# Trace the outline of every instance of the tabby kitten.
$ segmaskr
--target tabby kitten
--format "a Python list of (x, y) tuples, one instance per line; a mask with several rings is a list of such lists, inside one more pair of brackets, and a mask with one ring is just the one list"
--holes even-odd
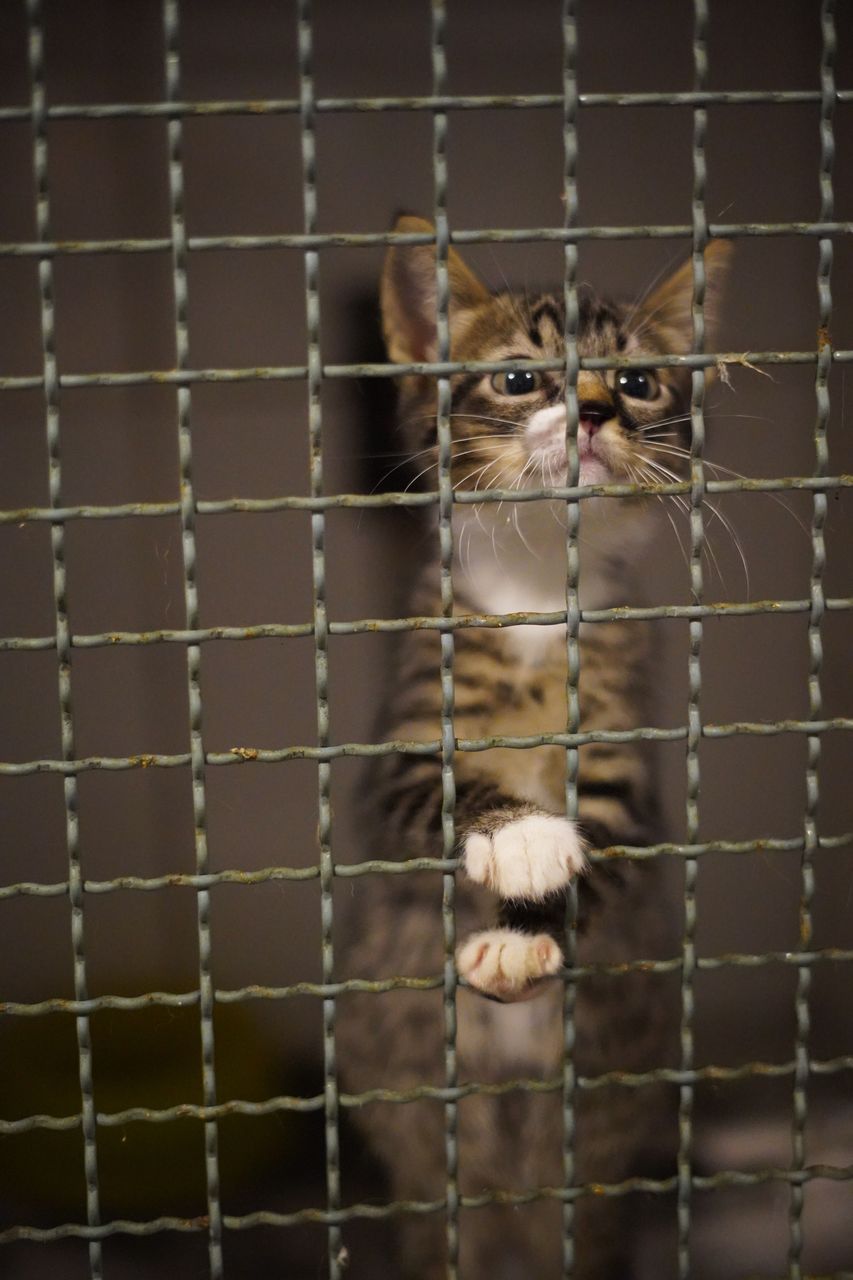
[[(461, 868), (456, 878), (458, 1073), (459, 1081), (559, 1080), (563, 1067), (563, 953), (567, 886), (578, 877), (578, 963), (614, 963), (673, 954), (672, 914), (659, 860), (618, 860), (587, 866), (585, 850), (660, 840), (652, 762), (642, 742), (596, 742), (580, 747), (577, 823), (565, 817), (566, 748), (554, 746), (455, 753), (456, 821)], [(578, 380), (580, 484), (642, 482), (659, 476), (658, 465), (682, 472), (690, 385), (687, 371), (654, 367), (654, 354), (691, 349), (692, 272), (688, 263), (641, 303), (625, 307), (582, 295), (578, 344), (582, 356), (650, 354), (648, 369), (581, 373)], [(451, 480), (456, 488), (538, 488), (567, 483), (565, 379), (560, 371), (453, 375)], [(457, 614), (564, 611), (566, 606), (566, 504), (538, 500), (455, 506), (453, 582)], [(458, 738), (555, 733), (567, 728), (567, 649), (565, 624), (456, 629), (454, 731)], [(458, 1102), (459, 1193), (473, 1197), (564, 1185), (562, 1095), (555, 1090), (472, 1092)], [(347, 1090), (440, 1088), (445, 1082), (444, 1014), (441, 989), (346, 994), (339, 1003), (338, 1060)], [(679, 983), (669, 975), (634, 973), (586, 976), (576, 984), (573, 1066), (581, 1079), (674, 1065)], [(443, 973), (442, 880), (435, 872), (361, 876), (340, 957), (348, 978), (428, 977)], [(642, 1152), (671, 1153), (675, 1144), (674, 1089), (660, 1084), (632, 1088), (607, 1081), (576, 1090), (573, 1184), (619, 1182), (638, 1171)], [(492, 294), (452, 249), (449, 255), (451, 356), (460, 362), (564, 357), (563, 295)], [(523, 1204), (461, 1208), (459, 1280), (547, 1280), (562, 1275), (562, 1201), (554, 1195)], [(579, 702), (583, 730), (626, 730), (653, 722), (653, 639), (645, 622), (626, 620), (581, 625)], [(581, 606), (590, 609), (636, 601), (639, 560), (653, 554), (660, 501), (641, 497), (582, 499), (579, 542)], [(394, 1199), (441, 1202), (447, 1194), (445, 1108), (440, 1096), (374, 1103), (354, 1109), (355, 1119), (387, 1169)], [(434, 756), (397, 754), (380, 758), (370, 777), (369, 857), (441, 857), (441, 761)], [(382, 318), (388, 353), (396, 363), (437, 359), (435, 250), (425, 246), (390, 248), (381, 283)], [(440, 731), (439, 637), (433, 630), (406, 633), (384, 728), (394, 739), (437, 739)], [(633, 1197), (604, 1198), (586, 1193), (575, 1201), (576, 1280), (629, 1280), (632, 1263), (626, 1212)], [(400, 378), (400, 429), (418, 471), (436, 481), (436, 380), (410, 373)], [(388, 1275), (437, 1280), (448, 1273), (443, 1214), (399, 1214), (400, 1262)], [(728, 247), (715, 242), (706, 250), (706, 321), (711, 335)], [(440, 614), (438, 564), (425, 565), (410, 608), (413, 614)], [(406, 216), (395, 229), (431, 233), (430, 223)]]

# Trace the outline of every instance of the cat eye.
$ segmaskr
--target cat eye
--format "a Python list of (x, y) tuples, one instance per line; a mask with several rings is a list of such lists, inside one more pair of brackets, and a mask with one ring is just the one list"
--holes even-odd
[(656, 399), (659, 390), (657, 380), (651, 372), (639, 370), (624, 370), (617, 375), (616, 383), (619, 393), (631, 399), (644, 400)]
[(493, 389), (502, 395), (511, 397), (531, 394), (540, 387), (542, 379), (540, 373), (531, 371), (498, 372), (491, 377), (491, 384)]

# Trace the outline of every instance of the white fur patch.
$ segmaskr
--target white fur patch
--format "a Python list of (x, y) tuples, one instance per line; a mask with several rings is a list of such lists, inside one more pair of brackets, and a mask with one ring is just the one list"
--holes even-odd
[[(559, 612), (566, 608), (567, 586), (567, 520), (565, 504), (547, 500), (531, 502), (485, 504), (481, 507), (454, 510), (453, 529), (455, 556), (454, 574), (473, 611), (486, 613)], [(584, 499), (581, 511), (579, 596), (581, 609), (595, 609), (626, 602), (626, 584), (613, 568), (617, 561), (627, 561), (634, 553), (640, 558), (655, 527), (653, 520), (639, 518), (608, 499)], [(521, 632), (536, 632), (545, 642), (557, 633), (556, 626), (528, 626), (507, 627), (506, 635), (514, 645)]]
[[(537, 462), (550, 483), (562, 485), (567, 481), (566, 426), (566, 405), (556, 405), (539, 410), (532, 415), (525, 426), (525, 436), (531, 455)], [(603, 458), (596, 453), (597, 446), (592, 443), (589, 431), (582, 421), (578, 425), (576, 444), (579, 462), (579, 485), (589, 485), (613, 483), (613, 478)]]
[(457, 950), (457, 967), (460, 975), (474, 988), (484, 994), (506, 1001), (530, 999), (539, 993), (541, 980), (555, 976), (563, 962), (561, 950), (555, 940), (546, 934), (529, 935), (512, 929), (496, 929), (473, 934)]
[(566, 427), (566, 412), (564, 403), (538, 410), (532, 414), (525, 425), (525, 434), (529, 442), (534, 445), (546, 444), (559, 441), (559, 433), (562, 432), (562, 440), (565, 441)]
[(470, 832), (465, 841), (464, 856), (466, 874), (473, 880), (486, 885), (503, 898), (538, 900), (565, 887), (584, 867), (583, 849), (580, 837), (574, 824), (565, 818), (548, 814), (534, 814), (510, 821), (493, 833)]

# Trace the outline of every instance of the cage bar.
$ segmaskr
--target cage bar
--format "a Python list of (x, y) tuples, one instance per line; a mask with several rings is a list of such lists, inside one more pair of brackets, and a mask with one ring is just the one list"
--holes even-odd
[[(47, 634), (2, 636), (0, 651), (56, 652), (62, 733), (59, 753), (42, 758), (0, 761), (2, 778), (54, 772), (63, 778), (67, 879), (0, 884), (0, 899), (68, 897), (74, 967), (73, 1000), (3, 1001), (0, 1016), (23, 1019), (65, 1014), (75, 1019), (81, 1110), (0, 1120), (0, 1137), (36, 1131), (80, 1132), (86, 1180), (86, 1221), (4, 1228), (0, 1242), (86, 1240), (92, 1280), (103, 1276), (102, 1241), (182, 1232), (207, 1236), (209, 1275), (223, 1280), (223, 1233), (318, 1224), (326, 1229), (330, 1280), (343, 1280), (347, 1257), (342, 1232), (349, 1222), (391, 1220), (402, 1214), (436, 1215), (445, 1221), (449, 1280), (466, 1280), (457, 1267), (460, 1212), (552, 1199), (563, 1208), (563, 1275), (574, 1274), (574, 1205), (584, 1197), (646, 1194), (675, 1200), (678, 1275), (688, 1280), (696, 1192), (775, 1185), (788, 1197), (787, 1280), (805, 1280), (804, 1196), (810, 1183), (853, 1181), (853, 1165), (808, 1162), (805, 1142), (810, 1081), (853, 1072), (853, 1055), (815, 1056), (810, 1045), (810, 992), (814, 970), (853, 962), (851, 948), (814, 946), (815, 853), (853, 848), (853, 831), (825, 836), (818, 827), (822, 735), (853, 730), (853, 718), (826, 715), (822, 693), (824, 616), (853, 609), (853, 597), (825, 596), (825, 523), (829, 497), (853, 485), (853, 475), (829, 474), (830, 373), (853, 362), (853, 350), (835, 347), (830, 338), (833, 246), (853, 234), (853, 222), (837, 217), (832, 178), (835, 106), (853, 103), (853, 90), (836, 86), (834, 0), (821, 0), (820, 89), (718, 91), (707, 88), (708, 0), (693, 0), (693, 87), (689, 92), (579, 93), (577, 81), (577, 20), (574, 0), (561, 3), (562, 92), (458, 96), (447, 91), (447, 0), (431, 0), (432, 91), (419, 97), (318, 97), (314, 90), (313, 5), (303, 0), (297, 6), (299, 97), (195, 101), (183, 97), (178, 0), (162, 0), (165, 96), (155, 103), (47, 103), (43, 0), (24, 0), (31, 85), (28, 105), (0, 107), (0, 123), (31, 123), (37, 238), (0, 242), (0, 258), (33, 259), (37, 265), (42, 368), (26, 376), (0, 376), (0, 390), (39, 391), (44, 399), (49, 472), (49, 504), (0, 512), (0, 525), (50, 524), (54, 629)], [(566, 813), (576, 816), (578, 750), (589, 742), (683, 742), (687, 775), (686, 840), (594, 851), (589, 860), (676, 858), (684, 865), (684, 929), (678, 954), (617, 964), (578, 964), (574, 941), (575, 894), (567, 907), (563, 1069), (554, 1079), (459, 1083), (456, 1067), (455, 873), (454, 752), (560, 746), (566, 755)], [(578, 357), (577, 261), (579, 245), (666, 239), (688, 241), (693, 255), (693, 350), (656, 362), (691, 372), (691, 479), (674, 484), (581, 486), (578, 481), (576, 386), (579, 371), (646, 367), (648, 357)], [(48, 176), (49, 127), (56, 121), (163, 120), (168, 141), (169, 235), (64, 241), (53, 234)], [(450, 379), (455, 373), (522, 369), (565, 373), (569, 472), (566, 485), (537, 490), (454, 491), (451, 482)], [(295, 117), (301, 130), (303, 230), (273, 235), (188, 236), (184, 215), (183, 122), (241, 116)], [(393, 112), (423, 113), (431, 118), (434, 233), (319, 231), (316, 200), (316, 128), (319, 115)], [(389, 245), (435, 245), (438, 349), (436, 360), (406, 365), (322, 362), (318, 278), (323, 251)], [(176, 367), (107, 372), (59, 371), (54, 316), (56, 262), (83, 255), (171, 254)], [(565, 212), (562, 226), (451, 230), (448, 218), (447, 132), (452, 113), (485, 110), (562, 112)], [(559, 360), (464, 362), (450, 360), (447, 256), (451, 246), (538, 243), (563, 246), (566, 350)], [(181, 487), (177, 501), (81, 505), (62, 503), (61, 397), (80, 389), (150, 386), (175, 387)], [(191, 367), (186, 278), (191, 255), (233, 250), (295, 250), (305, 261), (306, 363), (255, 367)], [(438, 488), (423, 493), (323, 493), (322, 380), (398, 377), (409, 373), (429, 375), (438, 387)], [(692, 207), (690, 223), (584, 226), (577, 206), (577, 125), (584, 108), (677, 107), (692, 117)], [(311, 492), (206, 501), (195, 496), (191, 398), (197, 385), (303, 381), (307, 394)], [(181, 520), (185, 625), (150, 631), (74, 632), (69, 623), (65, 561), (66, 528), (77, 520), (177, 517)], [(707, 219), (705, 140), (708, 108), (813, 105), (819, 115), (819, 209), (813, 221), (748, 222)], [(195, 575), (197, 517), (304, 510), (311, 519), (313, 598), (310, 619), (250, 626), (201, 626)], [(453, 504), (560, 499), (568, 510), (565, 611), (453, 616)], [(814, 351), (707, 352), (704, 329), (704, 251), (712, 239), (816, 239), (819, 336)], [(590, 497), (624, 498), (640, 491), (687, 500), (690, 510), (690, 604), (581, 610), (577, 600), (579, 503)], [(454, 734), (454, 642), (457, 628), (566, 625), (568, 714), (564, 733), (457, 739)], [(439, 533), (441, 614), (330, 620), (326, 600), (325, 521), (328, 510), (394, 508), (435, 508)], [(77, 754), (71, 696), (73, 651), (156, 644), (185, 645), (190, 750), (120, 756)], [(815, 464), (812, 475), (710, 480), (703, 469), (705, 372), (744, 364), (760, 368), (811, 367), (815, 375)], [(328, 637), (429, 629), (441, 637), (441, 729), (434, 741), (332, 742), (329, 725)], [(78, 816), (78, 777), (88, 772), (189, 767), (192, 776), (195, 868), (189, 873), (95, 879), (84, 875)], [(313, 640), (316, 741), (261, 748), (247, 742), (217, 753), (205, 750), (202, 728), (201, 646), (212, 642), (301, 637)], [(578, 702), (579, 626), (625, 619), (679, 619), (689, 627), (689, 695), (684, 723), (616, 732), (582, 732)], [(312, 865), (211, 871), (205, 827), (207, 768), (283, 763), (296, 758), (317, 761), (320, 858)], [(403, 752), (435, 757), (442, 763), (442, 856), (338, 865), (333, 855), (330, 799), (331, 761)], [(735, 492), (799, 492), (811, 494), (811, 570), (807, 597), (708, 603), (702, 569), (705, 499)], [(424, 872), (443, 875), (444, 969), (415, 978), (335, 980), (333, 902), (335, 879)], [(84, 914), (87, 895), (183, 891), (196, 895), (199, 988), (89, 996)], [(288, 884), (317, 879), (320, 891), (321, 982), (215, 987), (211, 969), (210, 893), (220, 885)], [(701, 715), (703, 630), (706, 619), (800, 614), (808, 629), (808, 713), (787, 719), (714, 722)], [(794, 837), (703, 841), (699, 839), (700, 753), (702, 741), (787, 734), (804, 737), (807, 754), (802, 831)], [(131, 1013), (150, 1008), (199, 1008), (202, 1053), (202, 1102), (156, 1107), (96, 1108), (90, 1018), (105, 1010)], [(442, 992), (445, 1075), (443, 1084), (347, 1093), (339, 1090), (335, 1046), (335, 1001), (347, 991), (379, 995), (396, 989)], [(678, 975), (681, 985), (681, 1059), (678, 1066), (584, 1077), (573, 1064), (575, 985), (581, 978), (639, 971)], [(442, 1200), (378, 1204), (342, 1203), (338, 1130), (341, 1112), (379, 1102), (401, 1106), (432, 1098), (445, 1108), (446, 1185)], [(300, 997), (323, 1002), (323, 1090), (310, 1096), (226, 1098), (217, 1089), (213, 1029), (216, 1006), (289, 1001)], [(456, 1138), (458, 1104), (464, 1097), (514, 1092), (561, 1094), (563, 1105), (563, 1176), (560, 1186), (460, 1195)], [(267, 1117), (316, 1112), (324, 1116), (326, 1197), (323, 1207), (225, 1214), (220, 1199), (218, 1124), (228, 1116)], [(696, 955), (696, 889), (702, 857), (755, 855), (800, 853), (799, 937), (790, 950)], [(182, 1121), (204, 1127), (207, 1212), (193, 1217), (101, 1220), (97, 1131), (128, 1125), (172, 1125)], [(584, 1092), (611, 1086), (635, 1090), (664, 1081), (679, 1093), (679, 1152), (675, 1174), (593, 1186), (577, 1182), (574, 1157), (575, 1103)], [(786, 1060), (696, 1066), (694, 1050), (694, 981), (699, 973), (781, 966), (796, 975), (795, 1036)], [(776, 1079), (792, 1082), (790, 1165), (697, 1174), (693, 1161), (694, 1093), (700, 1083)], [(853, 1280), (852, 1271), (834, 1271), (831, 1280)]]
[[(580, 466), (577, 438), (579, 425), (578, 380), (580, 365), (578, 348), (579, 314), (577, 277), (578, 247), (576, 240), (564, 240), (565, 372), (567, 487), (578, 487)], [(577, 116), (578, 108), (577, 62), (578, 58), (578, 36), (575, 0), (564, 0), (562, 9), (563, 77), (564, 228), (569, 232), (578, 222), (577, 162), (578, 158)], [(579, 547), (580, 505), (578, 500), (566, 503), (566, 572), (567, 734), (572, 735), (580, 732), (580, 706), (579, 699), (580, 655)], [(568, 975), (564, 985), (563, 1018), (563, 1178), (566, 1189), (575, 1185), (575, 1108), (578, 1083), (574, 1060), (575, 1036), (576, 979)], [(567, 892), (564, 944), (566, 970), (570, 973), (576, 964), (578, 890), (573, 880)], [(566, 751), (566, 775), (565, 794), (566, 816), (574, 821), (578, 815), (579, 747), (570, 744)], [(563, 1276), (570, 1280), (575, 1263), (574, 1200), (566, 1199), (563, 1206)]]
[[(828, 469), (829, 375), (831, 364), (831, 340), (829, 334), (832, 315), (831, 271), (833, 258), (832, 240), (820, 239), (817, 284), (819, 319), (816, 380), (815, 475), (825, 474)], [(824, 535), (827, 510), (826, 494), (814, 492), (811, 530), (812, 554), (808, 640), (810, 660), (808, 682), (809, 713), (814, 718), (822, 712), (821, 672), (823, 657), (821, 627), (824, 611), (823, 575), (826, 561)], [(836, 48), (833, 0), (822, 0), (820, 15), (821, 37), (820, 190), (820, 216), (832, 216), (834, 202), (832, 172), (835, 147), (833, 128), (834, 59)], [(810, 1026), (809, 997), (811, 985), (811, 967), (799, 966), (795, 1004), (796, 1027), (794, 1049), (796, 1065), (792, 1103), (792, 1171), (801, 1171), (805, 1165), (805, 1130), (807, 1121), (809, 1072), (808, 1041)], [(820, 735), (809, 735), (805, 787), (804, 844), (801, 860), (801, 884), (798, 949), (806, 951), (812, 942), (812, 905), (815, 886), (813, 860), (818, 844), (819, 771), (821, 743)], [(802, 1184), (790, 1184), (788, 1274), (790, 1280), (802, 1280), (804, 1190)]]
[[(59, 375), (61, 390), (98, 386), (126, 387), (148, 385), (167, 385), (186, 386), (201, 382), (228, 383), (304, 380), (309, 372), (304, 364), (245, 368), (212, 368), (193, 370), (151, 370), (135, 372), (73, 374)], [(514, 370), (547, 371), (563, 370), (563, 360), (471, 361), (423, 362), (407, 364), (351, 364), (322, 366), (323, 378), (394, 378), (410, 373), (447, 377), (460, 372), (482, 373)], [(730, 364), (760, 367), (766, 365), (809, 365), (818, 363), (815, 351), (796, 351), (771, 350), (754, 352), (656, 356), (656, 368), (712, 369)], [(643, 357), (581, 357), (580, 368), (597, 370), (643, 368)], [(43, 376), (0, 376), (0, 392), (40, 389), (44, 386)], [(853, 349), (835, 349), (832, 353), (833, 363), (844, 364), (853, 362)], [(612, 486), (601, 486), (609, 493)]]
[[(445, 111), (437, 110), (433, 113), (432, 156), (436, 257), (436, 329), (438, 361), (448, 363), (450, 355), (448, 251), (450, 242), (447, 208), (448, 174), (447, 149), (448, 118)], [(440, 375), (436, 381), (436, 422), (438, 453), (438, 520), (440, 595), (443, 618), (453, 616), (453, 535), (452, 522), (454, 495), (451, 478), (452, 438), (450, 421), (451, 391), (449, 375)], [(456, 847), (454, 751), (458, 748), (454, 731), (454, 632), (448, 629), (440, 633), (441, 727), (441, 829), (444, 860), (453, 860)], [(459, 979), (456, 968), (455, 864), (444, 870), (442, 885), (442, 917), (444, 952), (443, 997), (445, 1083), (450, 1090), (457, 1085), (457, 1026), (456, 993)], [(459, 1255), (458, 1104), (451, 1096), (445, 1104), (445, 1152), (446, 1174), (445, 1207), (448, 1280), (457, 1280)], [(445, 0), (431, 0), (431, 57), (434, 94), (440, 95), (447, 78), (446, 27), (447, 17)]]
[[(188, 368), (189, 350), (186, 230), (184, 214), (183, 124), (179, 115), (168, 121), (168, 147), (176, 368)], [(183, 385), (177, 389), (177, 421), (181, 491), (182, 558), (186, 623), (190, 629), (198, 626), (199, 610), (196, 577), (197, 551), (195, 527), (196, 512), (193, 476), (191, 387)], [(202, 732), (203, 716), (200, 645), (187, 645), (187, 682), (194, 827), (194, 846), (197, 875), (204, 876), (209, 870), (207, 827), (206, 761)], [(202, 1086), (205, 1107), (215, 1107), (217, 1099), (215, 1060), (210, 890), (201, 882), (197, 889), (197, 918)], [(205, 1178), (207, 1203), (208, 1247), (211, 1280), (222, 1280), (223, 1266), (218, 1127), (215, 1117), (204, 1120)], [(166, 95), (171, 100), (179, 98), (181, 82), (180, 39), (180, 0), (163, 0)]]
[[(328, 1221), (327, 1239), (329, 1280), (339, 1280), (344, 1264), (340, 1226), (332, 1217), (340, 1210), (340, 1147), (338, 1127), (338, 1088), (335, 1039), (336, 994), (328, 988), (334, 974), (332, 818), (330, 796), (331, 760), (318, 756), (318, 830), (321, 919), (322, 975), (327, 988), (323, 998), (323, 1045), (325, 1168)], [(317, 229), (315, 106), (313, 72), (313, 18), (311, 0), (300, 0), (297, 12), (300, 102), (303, 214), (305, 234), (310, 235)], [(308, 410), (311, 494), (316, 497), (323, 492), (323, 430), (321, 400), (319, 257), (315, 249), (305, 249), (305, 303), (307, 330)], [(311, 513), (315, 710), (318, 747), (328, 747), (330, 739), (328, 683), (328, 627), (326, 597), (325, 513), (321, 510)]]
[[(603, 240), (614, 241), (690, 238), (691, 228), (686, 224), (643, 226), (576, 226), (571, 228), (463, 229), (450, 233), (450, 244), (555, 242)], [(284, 233), (259, 236), (243, 235), (187, 237), (187, 248), (193, 252), (238, 248), (255, 250), (290, 248), (296, 249), (337, 247), (368, 248), (392, 244), (409, 245), (432, 243), (432, 238), (425, 233), (400, 232), (338, 233)], [(36, 242), (24, 241), (0, 242), (0, 257), (21, 257), (72, 256), (107, 253), (152, 253), (168, 251), (171, 242), (166, 238), (142, 237), (138, 238)], [(709, 232), (713, 238), (734, 238), (754, 236), (843, 236), (853, 232), (853, 223), (846, 221), (798, 222), (709, 224)]]
[[(299, 114), (300, 100), (289, 98), (228, 101), (78, 104), (55, 104), (48, 109), (47, 118), (59, 120), (152, 117)], [(563, 94), (446, 95), (407, 96), (317, 98), (315, 108), (318, 113), (402, 111), (427, 112), (458, 110), (562, 108), (564, 100)], [(741, 90), (733, 91), (614, 93), (587, 93), (578, 95), (578, 104), (585, 107), (690, 106), (771, 104), (775, 105), (821, 103), (822, 93), (812, 90)], [(0, 107), (0, 122), (28, 119), (25, 107)], [(836, 102), (853, 102), (853, 90), (836, 90)]]
[[(705, 279), (704, 252), (709, 242), (705, 204), (707, 107), (699, 105), (693, 107), (692, 271), (693, 282), (691, 351), (703, 352), (705, 332), (704, 309)], [(690, 571), (691, 603), (702, 606), (704, 589), (702, 563), (705, 538), (703, 511), (706, 490), (703, 460), (705, 434), (704, 411), (705, 377), (701, 369), (692, 370), (690, 469)], [(702, 685), (701, 666), (703, 618), (689, 620), (686, 839), (691, 845), (698, 839), (700, 779), (699, 749), (702, 733), (700, 702)], [(696, 898), (699, 864), (693, 857), (684, 861), (684, 913), (681, 980), (681, 1068), (687, 1073), (694, 1065), (694, 997)], [(679, 1088), (677, 1214), (679, 1280), (689, 1280), (691, 1215), (693, 1184), (692, 1158), (694, 1089), (689, 1081)], [(707, 41), (708, 15), (707, 0), (693, 0), (693, 68), (695, 88), (700, 91), (706, 86), (708, 70)]]
[[(31, 90), (31, 119), (33, 138), (33, 171), (36, 188), (36, 219), (39, 239), (50, 240), (50, 216), (43, 15), (41, 0), (26, 0)], [(50, 494), (51, 505), (58, 506), (61, 500), (62, 468), (60, 421), (60, 392), (55, 327), (55, 286), (52, 260), (39, 259), (40, 321)], [(63, 784), (74, 989), (75, 999), (83, 1003), (89, 1000), (85, 940), (85, 900), (79, 820), (79, 792), (76, 772), (70, 771), (63, 774)], [(76, 755), (72, 700), (71, 643), (68, 615), (65, 527), (62, 523), (51, 524), (52, 573), (62, 758), (67, 762)], [(75, 1017), (78, 1055), (87, 1227), (94, 1231), (101, 1223), (90, 1013), (82, 1007)], [(101, 1242), (92, 1236), (87, 1247), (91, 1280), (102, 1280)]]

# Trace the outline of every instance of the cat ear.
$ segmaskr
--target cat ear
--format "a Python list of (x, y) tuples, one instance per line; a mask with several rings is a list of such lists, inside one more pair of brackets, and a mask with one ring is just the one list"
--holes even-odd
[[(693, 275), (692, 262), (688, 260), (644, 301), (637, 314), (640, 331), (650, 329), (656, 332), (664, 350), (675, 354), (689, 352), (693, 344), (692, 307), (693, 299)], [(706, 284), (704, 302), (705, 332), (705, 350), (714, 351), (724, 285), (732, 254), (731, 243), (720, 240), (712, 240), (704, 251)]]
[[(435, 361), (437, 356), (436, 305), (436, 250), (434, 245), (397, 246), (392, 245), (386, 256), (381, 285), (381, 306), (384, 336), (390, 360), (400, 363)], [(489, 290), (467, 266), (456, 251), (450, 247), (447, 260), (451, 312), (473, 308), (490, 298)], [(402, 216), (396, 221), (395, 232), (434, 234), (434, 227), (429, 221), (413, 216)]]

